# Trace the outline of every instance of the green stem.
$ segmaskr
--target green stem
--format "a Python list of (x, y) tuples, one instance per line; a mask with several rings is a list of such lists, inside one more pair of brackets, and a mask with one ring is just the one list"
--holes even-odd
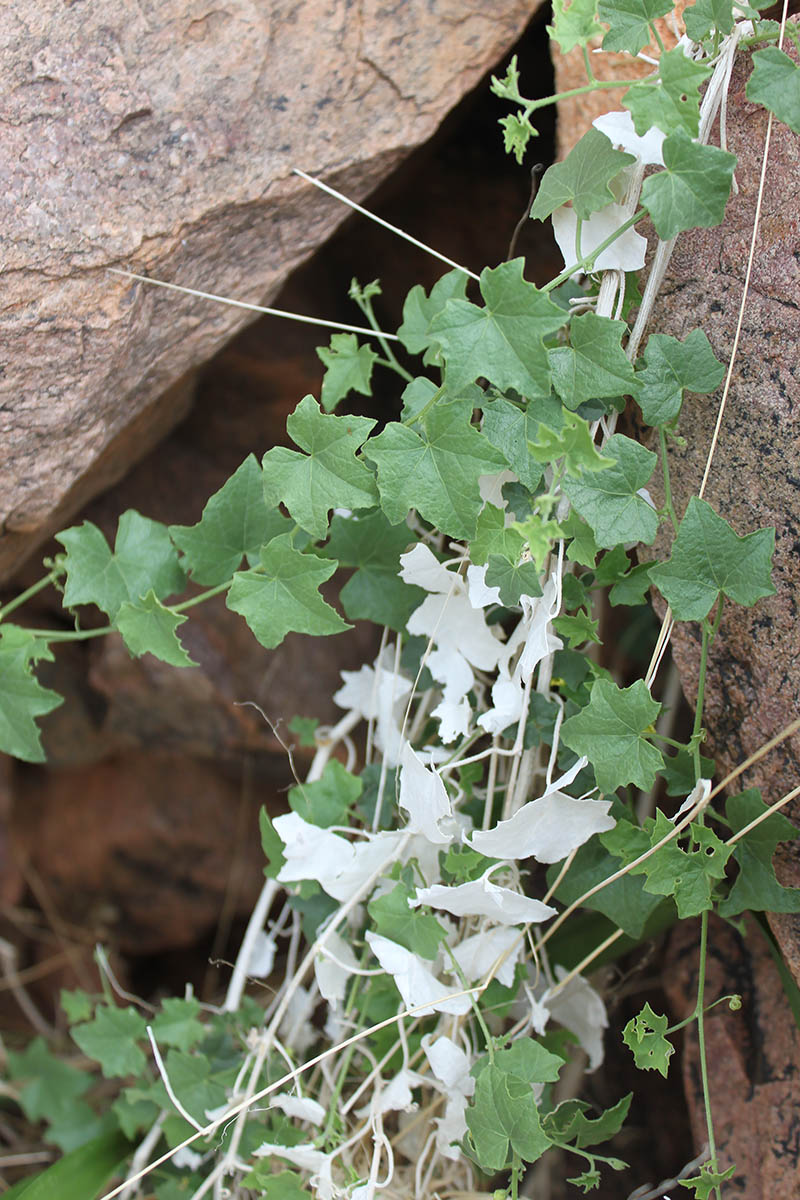
[(721, 620), (724, 597), (720, 594), (717, 607), (717, 611), (713, 625), (705, 618), (701, 624), (702, 633), (698, 685), (695, 714), (691, 740), (696, 782), (701, 778), (701, 755), (700, 750), (705, 683), (706, 679), (709, 648), (716, 634)]
[(650, 23), (650, 30), (657, 45), (661, 53), (665, 53), (665, 46), (654, 23)]
[(598, 90), (630, 87), (642, 81), (638, 79), (633, 79), (617, 81), (611, 80), (601, 80), (593, 79), (591, 83), (543, 98), (532, 101), (519, 100), (525, 107), (525, 116), (529, 117), (531, 113), (539, 109), (572, 97), (589, 93)]
[(647, 215), (647, 209), (640, 209), (597, 247), (593, 252), (569, 266), (559, 275), (541, 289), (543, 293), (549, 292), (578, 272), (590, 273), (594, 262), (602, 252), (615, 242), (621, 235)]
[(657, 739), (678, 750), (686, 750), (686, 744), (665, 735), (659, 733), (654, 730), (646, 734), (647, 737)]
[[(169, 606), (169, 611), (176, 613), (182, 612), (200, 603), (226, 591), (231, 587), (232, 579), (226, 580), (226, 582), (208, 589), (200, 594), (178, 604), (173, 606)], [(252, 568), (257, 571), (260, 568)]]
[[(469, 998), (476, 1019), (484, 1038), (490, 1062), (494, 1063), (494, 1042), (474, 994), (469, 991)], [(469, 985), (462, 969), (455, 957), (451, 948), (445, 944), (444, 947), (451, 961), (453, 971), (457, 976), (465, 991), (469, 990)]]
[(85, 630), (63, 631), (48, 629), (26, 629), (27, 633), (35, 637), (41, 638), (50, 643), (80, 641), (107, 635), (116, 631), (114, 626), (108, 625), (100, 628)]
[(582, 51), (587, 78), (590, 84), (594, 84), (596, 81), (592, 70), (587, 47), (584, 43), (582, 47)]
[(24, 604), (28, 600), (51, 584), (63, 573), (63, 569), (54, 568), (48, 574), (0, 608), (0, 622), (9, 614)]
[(395, 371), (409, 383), (415, 378), (398, 361), (388, 342), (383, 336), (373, 310), (371, 298), (355, 296), (356, 302), (364, 314), (367, 320), (378, 336), (378, 340), (387, 360), (385, 364)]
[[(718, 1173), (717, 1157), (710, 1098), (705, 1040), (703, 1000), (704, 994), (707, 948), (708, 911), (704, 910), (701, 915), (701, 923), (698, 984), (696, 1013), (698, 1033), (698, 1045), (707, 1133), (711, 1166), (713, 1172)], [(722, 1200), (721, 1188), (718, 1184), (714, 1189), (718, 1200)]]
[[(664, 1036), (668, 1037), (682, 1029), (693, 1022), (697, 1016), (694, 1012), (682, 1021), (670, 1027), (665, 1031)], [(730, 994), (721, 997), (705, 1007), (704, 1012), (707, 1013), (720, 1004), (731, 1001), (736, 998), (736, 994)]]
[(416, 413), (400, 422), (403, 425), (409, 426), (421, 420), (424, 416), (438, 401), (444, 395), (445, 389), (443, 384), (436, 391), (428, 402)]
[(678, 524), (677, 516), (674, 507), (672, 495), (669, 469), (666, 436), (663, 426), (659, 426), (658, 430), (664, 486), (665, 508), (674, 530), (677, 532)]

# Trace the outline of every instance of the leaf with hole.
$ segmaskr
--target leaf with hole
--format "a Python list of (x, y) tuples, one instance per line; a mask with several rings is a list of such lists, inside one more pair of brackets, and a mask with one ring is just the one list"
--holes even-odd
[(695, 144), (684, 130), (678, 130), (665, 139), (663, 149), (665, 169), (645, 179), (642, 189), (642, 200), (649, 212), (660, 239), (669, 240), (681, 232), (697, 227), (713, 227), (722, 221), (732, 182), (736, 156), (716, 147)]

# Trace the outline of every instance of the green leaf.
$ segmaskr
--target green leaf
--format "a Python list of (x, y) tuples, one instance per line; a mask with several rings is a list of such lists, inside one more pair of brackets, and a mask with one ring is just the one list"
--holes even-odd
[(420, 284), (413, 287), (406, 298), (403, 309), (403, 321), (397, 332), (404, 347), (412, 354), (426, 352), (423, 361), (426, 365), (439, 362), (440, 358), (437, 341), (431, 330), (433, 320), (444, 308), (449, 299), (465, 300), (468, 278), (463, 271), (455, 269), (445, 274), (433, 285), (429, 298)]
[(475, 535), (470, 541), (470, 559), (473, 564), (480, 565), (488, 562), (491, 557), (499, 557), (510, 563), (518, 562), (525, 545), (525, 540), (519, 531), (512, 526), (505, 527), (505, 511), (487, 502), (478, 516)]
[(599, 549), (590, 526), (573, 509), (561, 526), (563, 537), (572, 539), (567, 548), (567, 558), (571, 561), (590, 568), (594, 567)]
[(126, 1138), (117, 1130), (112, 1132), (107, 1132), (67, 1154), (51, 1167), (34, 1178), (25, 1182), (21, 1190), (13, 1189), (13, 1200), (53, 1200), (54, 1196), (61, 1200), (93, 1200), (126, 1159), (131, 1148)]
[[(666, 794), (673, 797), (687, 797), (695, 786), (695, 768), (694, 757), (687, 747), (679, 750), (668, 758), (662, 773), (665, 781)], [(714, 760), (700, 755), (700, 774), (702, 778), (713, 779), (716, 769)]]
[(538, 136), (538, 132), (522, 110), (515, 114), (510, 114), (500, 118), (498, 122), (503, 130), (504, 148), (507, 154), (513, 153), (518, 164), (522, 164), (525, 152), (530, 138)]
[(481, 1072), (477, 1080), (474, 1095), (465, 1115), (479, 1166), (489, 1174), (502, 1170), (505, 1166), (509, 1155), (509, 1147), (527, 1162), (535, 1162), (552, 1143), (542, 1129), (531, 1085), (515, 1075), (508, 1073), (489, 1063)]
[(609, 601), (612, 606), (624, 605), (629, 606), (635, 606), (644, 604), (650, 587), (649, 570), (653, 564), (651, 560), (636, 565), (613, 585), (609, 592)]
[(613, 1137), (619, 1132), (628, 1114), (633, 1093), (628, 1093), (612, 1107), (606, 1110), (597, 1118), (586, 1117), (585, 1113), (589, 1107), (588, 1102), (576, 1100), (568, 1100), (561, 1103), (544, 1118), (542, 1123), (546, 1133), (554, 1140), (573, 1143), (580, 1148), (599, 1145)]
[(178, 998), (168, 998), (162, 1001), (162, 1007), (152, 1023), (153, 1032), (159, 1046), (175, 1047), (180, 1050), (187, 1051), (204, 1038), (207, 1032), (206, 1027), (197, 1019), (201, 1011), (200, 1002), (193, 998), (182, 999)]
[(259, 825), (262, 848), (269, 865), (265, 869), (265, 875), (274, 878), (280, 871), (285, 864), (285, 857), (283, 853), (284, 843), (275, 830), (266, 808), (262, 806), (259, 816)]
[[(635, 161), (634, 156), (616, 150), (607, 136), (592, 127), (579, 140), (564, 160), (549, 167), (542, 178), (531, 211), (531, 217), (544, 221), (557, 208), (570, 202), (579, 219), (583, 220), (617, 199), (609, 184), (622, 169)], [(568, 13), (583, 1), (574, 0)], [(599, 321), (606, 318), (594, 318)]]
[(722, 517), (718, 516), (706, 501), (692, 497), (679, 527), (668, 562), (650, 568), (650, 578), (667, 600), (676, 619), (683, 621), (701, 620), (707, 615), (721, 593), (738, 604), (750, 606), (761, 598), (775, 593), (770, 576), (775, 530), (767, 528), (739, 537)]
[(359, 568), (345, 585), (340, 594), (340, 600), (348, 617), (354, 621), (364, 618), (402, 632), (410, 615), (424, 601), (425, 593), (421, 588), (406, 584), (400, 577), (400, 556), (415, 539), (405, 523), (392, 526), (380, 509), (368, 515), (348, 518), (333, 516), (330, 539), (320, 554), (337, 559), (341, 566)]
[(591, 527), (598, 545), (609, 548), (625, 542), (653, 543), (658, 529), (658, 517), (652, 506), (638, 493), (649, 481), (658, 457), (625, 435), (614, 434), (605, 445), (604, 454), (613, 464), (606, 469), (581, 479), (566, 477), (562, 486), (574, 507)]
[(65, 1152), (70, 1152), (75, 1150), (105, 1133), (118, 1129), (118, 1123), (113, 1113), (109, 1111), (99, 1114), (83, 1100), (76, 1100), (66, 1107), (55, 1117), (51, 1121), (44, 1137), (47, 1142), (55, 1145)]
[(669, 240), (681, 232), (696, 227), (712, 227), (722, 222), (732, 182), (736, 156), (716, 147), (695, 144), (682, 129), (665, 138), (663, 145), (663, 155), (666, 169), (648, 177), (643, 184), (642, 201), (649, 211), (659, 239)]
[(356, 803), (363, 789), (362, 780), (352, 775), (339, 761), (331, 760), (326, 765), (320, 778), (309, 783), (304, 783), (290, 789), (288, 799), (290, 807), (306, 822), (322, 827), (347, 824), (348, 810)]
[(425, 915), (409, 906), (410, 893), (403, 883), (398, 883), (390, 892), (370, 901), (367, 907), (370, 916), (375, 923), (374, 928), (378, 934), (402, 945), (420, 957), (431, 960), (436, 958), (439, 948), (446, 936), (446, 930), (433, 915)]
[(628, 1022), (623, 1031), (623, 1041), (632, 1050), (637, 1068), (644, 1070), (658, 1070), (666, 1079), (668, 1072), (669, 1059), (674, 1052), (674, 1047), (664, 1036), (668, 1026), (668, 1020), (666, 1016), (656, 1014), (647, 1002), (639, 1015)]
[(87, 1056), (99, 1062), (104, 1076), (110, 1078), (142, 1073), (146, 1062), (144, 1055), (136, 1043), (146, 1036), (146, 1022), (132, 1007), (122, 1008), (102, 1005), (97, 1008), (93, 1021), (76, 1026), (71, 1032), (74, 1041)]
[(318, 718), (311, 718), (295, 715), (288, 723), (288, 730), (298, 735), (298, 739), (300, 747), (315, 749), (317, 745), (315, 732), (320, 723)]
[(597, 19), (597, 0), (553, 0), (553, 25), (546, 28), (551, 39), (558, 43), (563, 54), (567, 54), (578, 45), (585, 46), (593, 38), (603, 33), (603, 29)]
[(286, 1170), (276, 1173), (272, 1173), (270, 1160), (256, 1162), (247, 1177), (242, 1180), (243, 1186), (257, 1189), (262, 1200), (307, 1200), (310, 1194), (305, 1186), (301, 1175), (294, 1171)]
[[(647, 921), (663, 901), (659, 898), (644, 892), (644, 880), (625, 874), (599, 891), (585, 902), (584, 907), (602, 914), (631, 938), (638, 940), (642, 937)], [(603, 834), (602, 839), (594, 838), (579, 848), (569, 870), (555, 893), (560, 902), (570, 905), (598, 883), (602, 882), (618, 871), (623, 864), (623, 858), (610, 853), (606, 845), (607, 834)], [(628, 829), (641, 832), (626, 819), (618, 819), (614, 830), (610, 831), (624, 844)], [(548, 882), (552, 883), (557, 878), (559, 867), (554, 865), (548, 872)], [(625, 856), (624, 862), (633, 861), (637, 854), (629, 852), (630, 857)]]
[[(198, 1053), (188, 1054), (171, 1048), (165, 1057), (165, 1068), (172, 1087), (185, 1109), (199, 1121), (206, 1121), (206, 1110), (213, 1110), (225, 1103), (227, 1096), (226, 1088), (214, 1072), (208, 1058)], [(172, 1106), (163, 1084), (160, 1079), (151, 1088), (152, 1097), (166, 1109)], [(189, 1127), (184, 1121), (188, 1133)]]
[(544, 564), (553, 547), (554, 542), (560, 537), (561, 533), (560, 527), (557, 522), (534, 513), (523, 521), (513, 523), (512, 528), (520, 533), (524, 539), (531, 558), (540, 572), (544, 569)]
[(494, 400), (484, 401), (482, 405), (484, 415), (483, 433), (490, 443), (498, 449), (523, 486), (533, 491), (542, 477), (542, 468), (532, 456), (527, 443), (535, 440), (540, 420), (533, 405), (521, 409), (503, 396)]
[(444, 308), (432, 321), (432, 333), (442, 347), (446, 362), (445, 385), (453, 394), (483, 375), (501, 391), (511, 388), (528, 397), (550, 393), (549, 372), (543, 337), (554, 332), (564, 324), (565, 314), (549, 297), (523, 278), (524, 259), (517, 258), (493, 269), (485, 268), (481, 274), (480, 286), (486, 307), (481, 308), (463, 299), (450, 299)]
[(599, 1187), (601, 1179), (600, 1172), (596, 1167), (592, 1167), (583, 1172), (579, 1176), (567, 1178), (567, 1182), (581, 1189), (586, 1195), (590, 1191)]
[(227, 607), (243, 616), (258, 641), (268, 649), (278, 646), (289, 631), (312, 634), (316, 636), (336, 634), (350, 627), (322, 597), (318, 589), (336, 570), (336, 562), (325, 562), (312, 555), (303, 554), (292, 547), (290, 533), (272, 540), (261, 552), (261, 569), (235, 573), (226, 601)]
[(63, 698), (40, 684), (33, 673), (33, 665), (39, 660), (53, 661), (52, 653), (44, 640), (33, 636), (20, 626), (3, 624), (0, 628), (0, 751), (28, 762), (44, 762), (45, 756), (35, 718), (51, 711), (63, 703)]
[(503, 1072), (515, 1075), (527, 1084), (546, 1083), (553, 1083), (557, 1081), (565, 1060), (562, 1056), (554, 1054), (539, 1042), (529, 1037), (519, 1037), (513, 1040), (509, 1048), (495, 1051), (495, 1065)]
[[(645, 890), (653, 894), (674, 897), (679, 917), (683, 919), (698, 915), (712, 907), (712, 891), (716, 883), (724, 876), (726, 863), (733, 849), (723, 845), (710, 828), (692, 825), (692, 837), (696, 848), (686, 851), (679, 846), (676, 838), (668, 842), (643, 862), (631, 870), (631, 874), (642, 874), (646, 876)], [(637, 847), (635, 841), (629, 842), (628, 853), (632, 854), (631, 861), (644, 851), (653, 847), (674, 830), (674, 824), (658, 809), (655, 819), (649, 817), (642, 830), (642, 843)], [(608, 835), (603, 835), (604, 844), (617, 853), (622, 851), (613, 829)]]
[(74, 1024), (91, 1018), (94, 1006), (94, 1002), (91, 996), (81, 989), (69, 990), (62, 988), (60, 994), (60, 1005), (66, 1016), (69, 1024)]
[(557, 634), (567, 639), (568, 648), (575, 649), (587, 642), (602, 644), (602, 639), (598, 636), (599, 620), (593, 620), (585, 610), (581, 610), (575, 614), (558, 616), (553, 622), (553, 626)]
[(124, 601), (136, 602), (152, 589), (159, 599), (180, 592), (185, 585), (185, 575), (178, 562), (178, 554), (165, 525), (142, 516), (134, 510), (128, 510), (120, 516), (113, 555), (102, 532), (89, 521), (55, 535), (68, 552), (63, 560), (67, 575), (63, 602), (65, 607), (83, 604), (95, 604), (113, 620)]
[(775, 46), (769, 46), (752, 54), (753, 70), (746, 86), (746, 96), (749, 101), (762, 104), (795, 133), (800, 135), (800, 67), (782, 50)]
[[(718, 906), (721, 916), (731, 917), (748, 910), (787, 913), (800, 912), (800, 888), (783, 887), (777, 879), (772, 862), (778, 843), (797, 839), (797, 828), (782, 814), (776, 812), (765, 819), (750, 832), (734, 843), (733, 855), (739, 867), (739, 872), (727, 898)], [(726, 805), (726, 815), (730, 823), (732, 835), (737, 833), (768, 810), (758, 789), (751, 789), (728, 799)]]
[(371, 377), (373, 365), (379, 357), (369, 345), (359, 345), (356, 335), (351, 333), (337, 333), (332, 335), (329, 348), (316, 347), (317, 355), (326, 367), (321, 390), (321, 406), (329, 414), (343, 398), (353, 390), (365, 395), (371, 395)]
[(655, 126), (669, 136), (680, 129), (692, 139), (699, 134), (700, 87), (710, 75), (712, 68), (707, 64), (693, 62), (680, 46), (661, 54), (659, 79), (655, 82), (637, 82), (629, 88), (623, 100), (623, 106), (631, 112), (637, 134), (643, 135)]
[(732, 0), (698, 0), (698, 2), (685, 10), (682, 15), (687, 35), (694, 42), (699, 44), (714, 31), (724, 38), (732, 31), (734, 22)]
[(565, 745), (579, 755), (586, 755), (593, 766), (599, 789), (606, 794), (630, 782), (646, 792), (653, 786), (657, 771), (664, 765), (661, 753), (646, 741), (645, 735), (660, 712), (661, 705), (653, 700), (643, 679), (623, 690), (607, 679), (597, 679), (592, 686), (589, 705), (563, 723), (561, 738)]
[(574, 411), (587, 401), (636, 393), (638, 386), (633, 368), (621, 346), (621, 338), (627, 331), (626, 323), (590, 313), (572, 318), (570, 325), (570, 346), (554, 348), (548, 352), (554, 388), (567, 408)]
[(641, 387), (636, 397), (646, 423), (653, 426), (670, 424), (678, 416), (685, 392), (709, 393), (714, 391), (724, 376), (725, 368), (715, 357), (707, 337), (701, 329), (695, 329), (690, 332), (683, 342), (668, 335), (652, 334), (649, 338), (642, 359), (644, 366), (638, 369), (636, 374)]
[(184, 565), (188, 567), (194, 581), (205, 586), (216, 586), (229, 580), (246, 555), (249, 561), (257, 559), (260, 548), (274, 537), (292, 527), (291, 521), (265, 502), (263, 472), (254, 455), (250, 454), (223, 486), (206, 503), (200, 521), (192, 526), (173, 525), (168, 528), (172, 539), (184, 554)]
[(607, 51), (626, 51), (635, 56), (651, 39), (650, 25), (657, 18), (665, 15), (673, 9), (670, 0), (599, 0), (599, 17), (611, 27), (603, 40), (603, 49)]
[(526, 561), (518, 564), (510, 563), (504, 556), (492, 554), (488, 559), (488, 565), (485, 580), (488, 587), (499, 587), (501, 603), (506, 607), (518, 606), (522, 595), (537, 597), (542, 595), (539, 569), (534, 561)]
[(7, 1051), (7, 1078), (16, 1083), (26, 1080), (18, 1091), (18, 1102), (28, 1120), (35, 1122), (42, 1120), (52, 1121), (57, 1119), (76, 1099), (87, 1091), (91, 1084), (91, 1076), (61, 1060), (51, 1051), (42, 1037), (37, 1035), (22, 1052)]
[(441, 390), (429, 379), (425, 377), (419, 377), (411, 380), (402, 392), (403, 405), (401, 412), (401, 420), (403, 424), (413, 424), (414, 420), (428, 404), (430, 404)]
[(364, 462), (356, 459), (355, 454), (376, 423), (374, 419), (355, 416), (324, 415), (311, 395), (304, 397), (287, 420), (287, 433), (305, 453), (274, 446), (263, 458), (264, 496), (268, 505), (283, 503), (297, 523), (315, 538), (324, 538), (328, 528), (328, 515), (331, 509), (342, 507), (354, 509), (373, 507), (378, 499), (372, 475)]
[(131, 654), (135, 656), (150, 653), (161, 660), (177, 667), (189, 667), (197, 665), (189, 656), (177, 636), (176, 629), (188, 619), (183, 615), (178, 614), (163, 606), (152, 589), (138, 603), (124, 602), (120, 607), (114, 622)]
[(594, 472), (607, 469), (613, 464), (613, 460), (600, 453), (594, 443), (588, 422), (576, 413), (564, 409), (564, 422), (560, 431), (555, 431), (541, 423), (535, 441), (528, 444), (530, 451), (537, 461), (546, 464), (551, 463), (557, 459), (563, 458), (568, 472), (574, 476), (579, 476), (585, 471)]
[(695, 1200), (709, 1200), (713, 1193), (719, 1194), (718, 1190), (723, 1182), (732, 1178), (736, 1171), (736, 1164), (731, 1166), (721, 1173), (714, 1171), (711, 1163), (707, 1162), (700, 1167), (700, 1175), (691, 1178), (678, 1180), (680, 1186), (694, 1190)]
[(471, 425), (472, 403), (469, 399), (436, 404), (422, 420), (422, 432), (396, 423), (388, 424), (379, 436), (370, 440), (365, 452), (377, 466), (381, 505), (391, 524), (399, 524), (412, 508), (446, 535), (460, 539), (474, 536), (478, 514), (483, 503), (479, 488), (479, 479), (482, 475), (495, 473), (505, 466), (503, 456)]

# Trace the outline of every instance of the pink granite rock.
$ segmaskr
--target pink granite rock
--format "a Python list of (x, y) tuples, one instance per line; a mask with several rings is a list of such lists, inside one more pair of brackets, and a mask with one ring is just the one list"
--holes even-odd
[(221, 7), (206, 0), (168, 0), (157, 6), (132, 0), (111, 0), (101, 5), (25, 0), (4, 9), (0, 33), (0, 226), (3, 231), (3, 282), (0, 321), (5, 367), (0, 384), (0, 428), (4, 465), (0, 493), (0, 576), (7, 575), (37, 544), (152, 447), (185, 412), (189, 394), (168, 390), (250, 319), (243, 311), (176, 296), (108, 274), (106, 267), (124, 267), (257, 303), (268, 302), (289, 272), (328, 237), (347, 211), (290, 173), (295, 165), (328, 179), (356, 198), (364, 197), (414, 146), (429, 138), (447, 112), (515, 40), (532, 13), (531, 0), (504, 0), (490, 7), (451, 0), (386, 5), (370, 0), (354, 9), (346, 0), (232, 1)]

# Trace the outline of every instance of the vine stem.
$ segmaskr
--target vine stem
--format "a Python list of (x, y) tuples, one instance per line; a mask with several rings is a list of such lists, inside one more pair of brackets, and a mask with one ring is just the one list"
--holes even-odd
[[(712, 1169), (716, 1174), (718, 1169), (711, 1106), (705, 1038), (705, 1023), (703, 1006), (707, 952), (708, 911), (704, 910), (701, 915), (700, 943), (696, 1015), (698, 1035), (698, 1045), (706, 1124), (709, 1147), (709, 1155)], [(722, 1200), (721, 1188), (718, 1184), (713, 1190), (718, 1200)]]
[(62, 574), (63, 570), (53, 568), (48, 574), (4, 605), (0, 607), (0, 621), (52, 583)]

